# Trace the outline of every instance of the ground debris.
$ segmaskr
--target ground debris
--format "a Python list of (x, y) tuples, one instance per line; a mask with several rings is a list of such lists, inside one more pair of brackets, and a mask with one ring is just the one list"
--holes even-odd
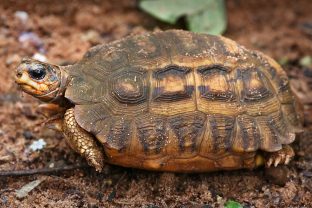
[(45, 147), (47, 143), (46, 143), (44, 139), (40, 138), (40, 139), (33, 141), (32, 144), (27, 148), (30, 150), (34, 152), (34, 151), (41, 150)]
[(28, 184), (25, 185), (21, 188), (17, 190), (16, 190), (15, 194), (16, 193), (17, 198), (23, 198), (27, 196), (30, 191), (31, 191), (35, 188), (41, 183), (44, 181), (44, 178), (40, 178), (42, 179), (38, 179), (28, 183)]

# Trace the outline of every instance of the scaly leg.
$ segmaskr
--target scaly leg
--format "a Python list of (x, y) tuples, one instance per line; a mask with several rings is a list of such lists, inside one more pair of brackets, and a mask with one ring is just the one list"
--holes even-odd
[(271, 167), (269, 166), (274, 165), (275, 167), (279, 164), (288, 164), (290, 161), (295, 155), (295, 154), (292, 148), (288, 145), (284, 145), (282, 149), (278, 151), (270, 153), (268, 155), (265, 163), (266, 167)]
[(80, 127), (76, 121), (74, 115), (74, 110), (75, 109), (71, 108), (67, 110), (66, 111), (64, 115), (63, 126), (63, 132), (66, 139), (68, 143), (75, 151), (87, 159), (88, 164), (94, 166), (96, 170), (100, 172), (102, 170), (104, 163), (104, 159), (103, 150), (97, 143), (92, 135)]

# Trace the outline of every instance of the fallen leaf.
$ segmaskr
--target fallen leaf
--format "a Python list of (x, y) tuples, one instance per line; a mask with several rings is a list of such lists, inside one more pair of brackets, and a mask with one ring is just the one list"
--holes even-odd
[(39, 185), (43, 180), (44, 179), (38, 179), (36, 180), (31, 182), (25, 185), (21, 188), (17, 190), (16, 191), (16, 196), (19, 198), (23, 198), (27, 196), (30, 191), (31, 191)]

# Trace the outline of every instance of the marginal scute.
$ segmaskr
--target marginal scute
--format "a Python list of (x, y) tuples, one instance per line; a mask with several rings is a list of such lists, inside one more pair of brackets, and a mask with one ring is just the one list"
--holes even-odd
[(281, 110), (284, 116), (284, 119), (288, 122), (289, 128), (293, 131), (298, 133), (302, 132), (302, 129), (300, 120), (299, 115), (295, 114), (296, 110), (294, 104), (292, 103), (290, 104), (284, 104), (281, 106)]
[(209, 128), (211, 132), (212, 146), (212, 151), (215, 152), (222, 152), (226, 151), (230, 149), (232, 145), (232, 142), (235, 124), (235, 118), (230, 116), (225, 116), (221, 114), (216, 114), (218, 115), (208, 115)]
[(254, 118), (250, 116), (246, 115), (239, 115), (236, 120), (237, 120), (236, 125), (236, 135), (234, 135), (232, 149), (236, 152), (250, 152), (255, 151), (260, 147), (261, 143), (260, 131)]
[(110, 115), (108, 110), (106, 106), (101, 103), (96, 103), (98, 104), (86, 105), (76, 105), (74, 109), (75, 118), (78, 124), (83, 128), (89, 132), (93, 133), (95, 135), (99, 134), (103, 128), (103, 122), (109, 122), (106, 120), (110, 120)]
[(205, 124), (206, 120), (206, 116), (203, 113), (197, 112), (194, 113), (186, 114), (185, 115), (175, 116), (169, 119), (169, 124), (175, 135), (178, 141), (179, 149), (182, 152), (193, 152), (196, 150), (198, 150), (198, 146), (201, 141), (203, 134)]
[(135, 124), (137, 135), (136, 139), (138, 139), (143, 148), (144, 152), (149, 155), (158, 154), (163, 150), (164, 146), (168, 140), (168, 136), (166, 120), (164, 117), (159, 117), (149, 114), (147, 114), (136, 119)]
[(283, 144), (290, 144), (294, 139), (294, 132), (292, 128), (289, 128), (288, 123), (287, 125), (287, 120), (285, 120), (284, 115), (279, 111), (276, 112), (271, 114), (272, 115), (264, 116), (260, 116), (255, 118), (259, 129), (261, 133), (260, 135), (261, 137), (261, 143), (259, 149), (270, 152), (277, 151), (281, 149)]
[(117, 150), (118, 152), (122, 152), (127, 150), (129, 146), (132, 136), (131, 122), (130, 120), (126, 120), (121, 117), (117, 117), (112, 122), (107, 135), (101, 135), (99, 136), (106, 137), (106, 142), (103, 144), (109, 149)]

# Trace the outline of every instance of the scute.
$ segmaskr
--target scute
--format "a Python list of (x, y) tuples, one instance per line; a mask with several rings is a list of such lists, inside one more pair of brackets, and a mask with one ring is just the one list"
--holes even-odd
[(147, 79), (146, 74), (148, 74), (144, 71), (137, 70), (131, 69), (133, 70), (125, 70), (115, 73), (110, 77), (112, 77), (109, 81), (111, 91), (112, 91), (113, 95), (119, 102), (127, 104), (136, 104), (149, 101), (148, 100), (148, 86), (146, 80)]
[(155, 70), (153, 73), (153, 78), (155, 81), (155, 85), (153, 91), (153, 100), (158, 101), (174, 101), (183, 99), (187, 98), (191, 98), (194, 90), (194, 86), (189, 81), (189, 75), (191, 71), (190, 69), (177, 66), (171, 65), (163, 69)]
[[(152, 160), (162, 161), (169, 157), (173, 157), (170, 161), (180, 158), (193, 158), (200, 157), (200, 161), (223, 161), (219, 166), (244, 165), (234, 161), (226, 165), (223, 158), (238, 158), (233, 153), (251, 153), (261, 150), (270, 152), (280, 150), (284, 144), (290, 144), (294, 139), (295, 133), (300, 131), (300, 121), (298, 114), (297, 104), (291, 92), (287, 76), (277, 63), (268, 57), (258, 52), (249, 51), (232, 41), (222, 37), (199, 34), (175, 30), (129, 37), (109, 44), (95, 47), (88, 52), (81, 61), (66, 70), (71, 79), (65, 95), (75, 106), (75, 118), (80, 126), (93, 134), (103, 144), (108, 155), (118, 155), (118, 159), (127, 156), (148, 158)], [(161, 166), (161, 162), (149, 162), (150, 165)], [(145, 164), (143, 160), (137, 164)]]
[(136, 137), (137, 137), (140, 144), (143, 148), (144, 153), (145, 153), (149, 155), (156, 155), (160, 153), (165, 145), (167, 140), (168, 140), (167, 121), (164, 117), (149, 115), (151, 114), (147, 114), (147, 115), (142, 116), (135, 120), (136, 133)]
[(260, 102), (273, 97), (273, 93), (267, 81), (265, 76), (260, 71), (256, 69), (252, 69), (246, 70), (242, 73), (238, 68), (239, 75), (238, 79), (242, 79), (243, 83), (243, 89), (241, 93), (242, 95), (242, 101), (245, 102)]
[(236, 98), (233, 86), (229, 79), (227, 75), (228, 71), (228, 69), (222, 66), (218, 65), (211, 65), (213, 66), (208, 66), (200, 67), (198, 70), (199, 75), (200, 73), (201, 78), (198, 89), (200, 92), (201, 97), (205, 98), (208, 100), (215, 100), (226, 101), (235, 100)]

